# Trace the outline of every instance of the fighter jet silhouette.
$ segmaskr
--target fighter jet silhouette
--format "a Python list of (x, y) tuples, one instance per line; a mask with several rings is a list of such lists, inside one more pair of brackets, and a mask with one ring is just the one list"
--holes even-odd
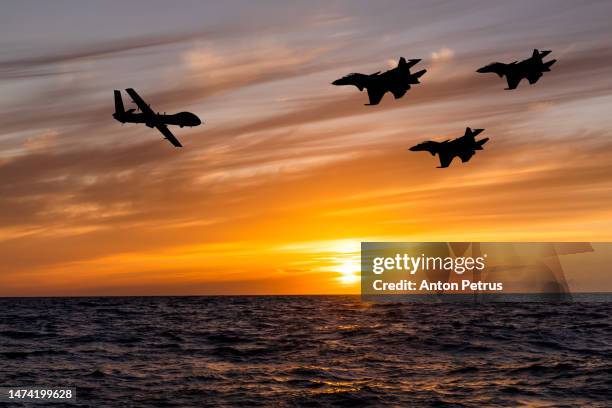
[(464, 163), (469, 161), (474, 154), (476, 150), (483, 150), (483, 146), (490, 138), (486, 138), (476, 141), (475, 137), (485, 129), (477, 129), (473, 130), (467, 127), (464, 135), (453, 140), (446, 140), (442, 142), (428, 141), (418, 144), (410, 148), (411, 151), (427, 151), (433, 156), (438, 154), (441, 165), (437, 168), (445, 168), (449, 166), (455, 156), (459, 156)]
[(182, 127), (187, 126), (191, 127), (200, 125), (202, 122), (195, 114), (188, 112), (181, 112), (176, 114), (156, 113), (144, 101), (132, 88), (125, 89), (142, 113), (134, 113), (135, 109), (129, 109), (125, 111), (120, 90), (114, 90), (115, 108), (114, 118), (121, 123), (142, 123), (151, 128), (156, 127), (169, 142), (176, 147), (183, 147), (178, 139), (172, 134), (166, 125), (176, 125)]
[(422, 70), (413, 74), (410, 73), (410, 68), (417, 64), (422, 59), (412, 59), (407, 62), (405, 58), (401, 57), (397, 67), (382, 73), (379, 71), (370, 75), (358, 73), (352, 73), (331, 83), (334, 85), (355, 85), (361, 92), (366, 87), (369, 99), (369, 105), (378, 105), (386, 92), (390, 92), (394, 95), (395, 99), (399, 99), (411, 88), (411, 84), (416, 84), (420, 83), (418, 79), (427, 71)]
[(492, 72), (497, 74), (501, 79), (505, 74), (508, 85), (507, 90), (511, 90), (516, 88), (522, 79), (527, 79), (530, 84), (535, 84), (543, 74), (543, 72), (548, 72), (556, 60), (552, 60), (547, 62), (543, 62), (543, 57), (547, 56), (552, 51), (539, 51), (535, 48), (531, 57), (520, 62), (515, 61), (509, 64), (495, 62), (479, 69), (475, 72), (482, 73), (487, 73)]

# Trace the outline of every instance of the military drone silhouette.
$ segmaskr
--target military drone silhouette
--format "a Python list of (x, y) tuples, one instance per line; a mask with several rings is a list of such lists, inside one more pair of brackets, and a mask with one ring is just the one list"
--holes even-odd
[(166, 125), (176, 125), (181, 127), (188, 126), (188, 127), (199, 126), (202, 122), (196, 115), (190, 112), (182, 112), (174, 114), (159, 113), (155, 113), (150, 107), (139, 95), (133, 88), (127, 88), (126, 91), (142, 113), (134, 113), (135, 109), (124, 110), (123, 101), (119, 90), (114, 90), (115, 106), (115, 112), (112, 116), (118, 121), (122, 123), (142, 123), (151, 128), (155, 127), (170, 143), (176, 147), (183, 147), (178, 140), (172, 133)]

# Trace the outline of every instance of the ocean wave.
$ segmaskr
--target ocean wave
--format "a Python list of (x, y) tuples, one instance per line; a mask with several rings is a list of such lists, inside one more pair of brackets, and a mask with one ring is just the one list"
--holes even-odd
[(512, 304), (366, 303), (354, 296), (292, 297), (195, 297), (35, 299), (24, 301), (0, 298), (0, 376), (6, 386), (41, 383), (77, 387), (77, 406), (123, 406), (144, 407), (217, 405), (228, 406), (455, 406), (460, 407), (533, 405), (606, 407), (612, 378), (611, 303), (518, 303)]

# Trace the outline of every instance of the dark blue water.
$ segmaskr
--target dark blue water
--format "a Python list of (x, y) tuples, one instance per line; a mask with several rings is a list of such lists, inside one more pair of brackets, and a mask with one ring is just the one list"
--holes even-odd
[(612, 303), (566, 303), (440, 304), (424, 303), (374, 304), (362, 303), (358, 297), (203, 297), (0, 299), (0, 386), (48, 385), (77, 387), (78, 406), (114, 407), (266, 406), (411, 406), (420, 407), (541, 406), (610, 406), (612, 383)]

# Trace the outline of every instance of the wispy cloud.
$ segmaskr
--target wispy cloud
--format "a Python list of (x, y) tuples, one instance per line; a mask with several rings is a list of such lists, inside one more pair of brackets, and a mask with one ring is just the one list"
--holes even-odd
[(431, 53), (431, 57), (433, 61), (447, 61), (452, 59), (455, 53), (452, 49), (445, 47)]

